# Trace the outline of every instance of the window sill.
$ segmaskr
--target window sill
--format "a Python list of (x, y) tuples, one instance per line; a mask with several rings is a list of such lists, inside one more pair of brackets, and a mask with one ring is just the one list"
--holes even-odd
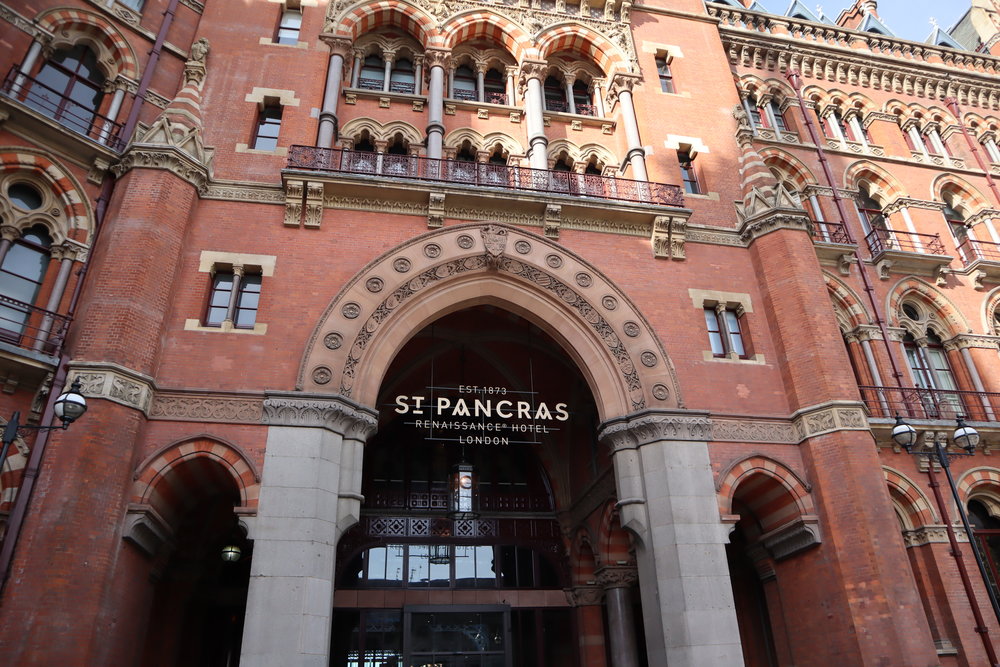
[(247, 144), (243, 143), (238, 143), (235, 148), (235, 152), (242, 153), (265, 155), (287, 156), (288, 152), (288, 148), (279, 146), (273, 150), (261, 150), (249, 148)]
[(184, 327), (184, 331), (192, 331), (216, 333), (228, 333), (258, 335), (266, 335), (267, 323), (256, 323), (252, 329), (248, 328), (236, 328), (229, 322), (224, 322), (220, 327), (215, 327), (203, 326), (200, 320), (196, 319), (186, 319)]
[(761, 365), (766, 363), (763, 354), (755, 354), (751, 357), (746, 358), (732, 357), (716, 357), (710, 349), (703, 351), (703, 360), (709, 362), (732, 363), (742, 364)]
[(675, 92), (667, 92), (662, 90), (658, 92), (661, 93), (659, 94), (673, 97), (686, 98), (690, 99), (692, 96), (689, 91)]
[(698, 193), (689, 193), (685, 192), (684, 195), (685, 198), (703, 199), (703, 200), (720, 201), (720, 195), (718, 192)]
[(259, 40), (259, 44), (263, 45), (274, 46), (285, 48), (302, 49), (308, 49), (308, 42), (297, 41), (295, 44), (285, 44), (276, 42), (272, 39), (274, 38), (262, 37)]

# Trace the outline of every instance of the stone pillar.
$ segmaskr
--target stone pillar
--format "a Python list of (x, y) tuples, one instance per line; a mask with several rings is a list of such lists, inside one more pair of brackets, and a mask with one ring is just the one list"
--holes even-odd
[[(114, 94), (107, 113), (107, 120), (105, 121), (99, 134), (99, 142), (106, 143), (112, 134), (113, 124), (121, 109), (125, 94), (125, 87), (116, 87)], [(124, 82), (120, 85), (124, 86)], [(121, 137), (123, 141), (126, 139)]]
[(322, 107), (319, 116), (319, 126), (317, 140), (317, 146), (324, 148), (331, 148), (335, 138), (335, 130), (337, 123), (337, 110), (341, 88), (341, 83), (344, 77), (344, 62), (351, 49), (351, 41), (345, 38), (333, 38), (326, 40), (331, 52), (329, 61)]
[(989, 137), (983, 142), (986, 148), (992, 163), (1000, 163), (1000, 149), (997, 145), (995, 139)]
[(359, 50), (353, 50), (354, 58), (354, 62), (351, 77), (351, 88), (358, 88), (361, 70), (363, 66), (364, 54)]
[(612, 449), (622, 526), (636, 536), (636, 551), (649, 665), (711, 665), (715, 667), (738, 667), (744, 665), (725, 550), (729, 528), (721, 523), (707, 443), (711, 436), (709, 419), (702, 413), (650, 409), (603, 423), (598, 438)]
[(606, 80), (602, 78), (595, 78), (592, 83), (593, 87), (593, 94), (595, 109), (595, 115), (598, 117), (604, 117), (606, 113), (604, 102), (604, 89), (606, 82)]
[(414, 62), (415, 73), (414, 78), (414, 95), (423, 95), (423, 65), (424, 59), (422, 55), (414, 55)]
[(644, 181), (648, 180), (644, 158), (645, 152), (641, 142), (638, 125), (632, 98), (632, 89), (641, 80), (637, 75), (622, 73), (616, 73), (612, 79), (609, 97), (616, 99), (622, 105), (621, 113), (624, 124), (628, 147), (626, 159), (632, 166), (632, 176), (634, 180)]
[(390, 92), (391, 74), (392, 67), (395, 57), (395, 53), (391, 51), (383, 51), (384, 65), (384, 69), (383, 92)]
[(19, 228), (9, 225), (0, 225), (0, 265), (1, 267), (8, 252), (14, 241), (21, 237), (21, 233)]
[(477, 91), (477, 98), (478, 102), (483, 103), (485, 102), (485, 74), (487, 70), (487, 65), (484, 63), (476, 63)]
[(607, 611), (611, 661), (611, 667), (638, 667), (638, 656), (630, 588), (636, 583), (638, 576), (634, 567), (607, 566), (599, 569), (596, 573), (598, 583), (605, 589), (605, 604)]
[(931, 126), (927, 133), (932, 145), (939, 154), (948, 158), (949, 153), (937, 129)]
[(925, 145), (917, 127), (916, 121), (910, 120), (906, 125), (905, 130), (910, 138), (915, 150), (921, 153), (925, 161), (930, 161), (929, 155)]
[(846, 143), (847, 139), (844, 135), (843, 130), (835, 115), (836, 113), (833, 108), (829, 108), (824, 115), (824, 120), (834, 136), (840, 143), (842, 147), (846, 150)]
[(575, 81), (575, 77), (571, 75), (567, 75), (565, 78), (565, 85), (567, 104), (569, 113), (576, 114), (575, 100), (573, 94), (573, 85)]
[(507, 104), (511, 106), (516, 106), (517, 81), (518, 69), (516, 66), (507, 66), (505, 71), (506, 77), (506, 86)]
[(861, 124), (857, 115), (852, 113), (848, 120), (853, 133), (857, 139), (863, 146), (866, 152), (870, 151), (870, 147)]
[(445, 129), (443, 121), (444, 82), (445, 68), (449, 66), (450, 58), (450, 51), (438, 49), (428, 49), (425, 54), (425, 58), (429, 72), (428, 101), (427, 157), (438, 159), (442, 158), (443, 134)]
[(19, 69), (19, 72), (12, 87), (11, 94), (16, 96), (20, 91), (25, 78), (30, 74), (43, 48), (43, 43), (36, 38), (32, 43)]
[(523, 61), (521, 69), (521, 86), (524, 87), (525, 109), (529, 146), (528, 155), (531, 168), (536, 169), (548, 169), (547, 147), (548, 141), (544, 131), (544, 102), (542, 78), (547, 67), (546, 63), (539, 61)]
[[(65, 291), (73, 264), (77, 256), (78, 247), (68, 243), (51, 249), (51, 258), (60, 261), (60, 267), (48, 301), (46, 305), (46, 310), (52, 313), (58, 312), (59, 306)], [(36, 339), (33, 345), (33, 350), (40, 351), (45, 347), (53, 321), (52, 316), (47, 314), (42, 319)]]
[(372, 411), (337, 395), (269, 394), (264, 403), (264, 419), (269, 425), (257, 518), (248, 519), (254, 549), (240, 663), (245, 667), (284, 665), (326, 667), (329, 658), (336, 547), (341, 534), (358, 516), (360, 504), (361, 466), (361, 443), (376, 430), (377, 415)]

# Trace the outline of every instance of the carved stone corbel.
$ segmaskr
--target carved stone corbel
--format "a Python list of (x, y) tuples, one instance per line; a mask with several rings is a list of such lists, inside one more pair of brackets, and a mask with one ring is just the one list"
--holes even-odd
[(561, 225), (561, 206), (552, 204), (546, 206), (544, 217), (544, 235), (549, 238), (558, 239)]
[(848, 276), (852, 265), (857, 263), (858, 261), (857, 257), (852, 253), (846, 253), (838, 256), (837, 265), (838, 269), (841, 275)]
[(442, 192), (429, 192), (427, 227), (432, 229), (442, 227), (444, 223), (445, 211), (445, 203), (446, 195)]
[(322, 183), (307, 183), (306, 187), (305, 210), (304, 226), (310, 228), (319, 228), (321, 224), (323, 213), (323, 205), (324, 187)]
[(284, 225), (298, 227), (301, 223), (303, 208), (303, 202), (305, 187), (305, 182), (296, 180), (288, 180), (285, 184), (285, 202)]
[(888, 280), (890, 277), (890, 273), (893, 263), (891, 260), (883, 259), (876, 263), (877, 272), (880, 280)]

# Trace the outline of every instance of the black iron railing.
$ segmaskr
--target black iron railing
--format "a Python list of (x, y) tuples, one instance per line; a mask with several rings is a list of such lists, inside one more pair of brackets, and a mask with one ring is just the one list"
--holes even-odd
[(844, 225), (839, 223), (821, 221), (814, 224), (814, 233), (813, 231), (814, 242), (820, 242), (844, 244), (850, 244), (851, 242)]
[(358, 88), (365, 90), (382, 91), (384, 87), (384, 79), (377, 79), (360, 77), (358, 81)]
[(100, 114), (65, 95), (63, 91), (58, 91), (19, 71), (19, 66), (15, 65), (8, 72), (0, 89), (3, 94), (56, 121), (65, 127), (119, 152), (124, 146), (124, 141), (121, 135), (122, 125)]
[(457, 88), (453, 90), (452, 99), (464, 101), (478, 101), (478, 95), (476, 90), (461, 89)]
[(486, 92), (486, 102), (493, 104), (503, 105), (507, 105), (508, 103), (507, 97), (506, 93), (492, 92)]
[(922, 234), (876, 228), (865, 237), (872, 255), (877, 256), (887, 251), (902, 251), (919, 253), (929, 255), (946, 255), (945, 248), (939, 235)]
[(994, 262), (1000, 262), (1000, 244), (970, 239), (966, 239), (958, 248), (960, 253), (966, 264), (978, 260)]
[(289, 148), (287, 168), (434, 181), (526, 191), (546, 192), (676, 207), (684, 207), (683, 190), (676, 185), (631, 180), (606, 176), (457, 160), (437, 159), (404, 155), (384, 154), (362, 151), (294, 145)]
[(64, 337), (70, 321), (67, 317), (0, 294), (0, 340), (24, 349), (50, 354), (56, 349)]
[(881, 418), (890, 418), (898, 415), (913, 419), (928, 419), (955, 420), (959, 415), (970, 421), (995, 421), (1000, 413), (1000, 393), (933, 389), (866, 386), (859, 386), (862, 397), (872, 417)]

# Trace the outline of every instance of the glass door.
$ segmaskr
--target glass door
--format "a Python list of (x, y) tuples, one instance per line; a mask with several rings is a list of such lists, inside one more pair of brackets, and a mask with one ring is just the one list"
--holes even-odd
[(511, 667), (509, 607), (502, 605), (468, 606), (421, 606), (404, 607), (404, 664), (413, 667)]

